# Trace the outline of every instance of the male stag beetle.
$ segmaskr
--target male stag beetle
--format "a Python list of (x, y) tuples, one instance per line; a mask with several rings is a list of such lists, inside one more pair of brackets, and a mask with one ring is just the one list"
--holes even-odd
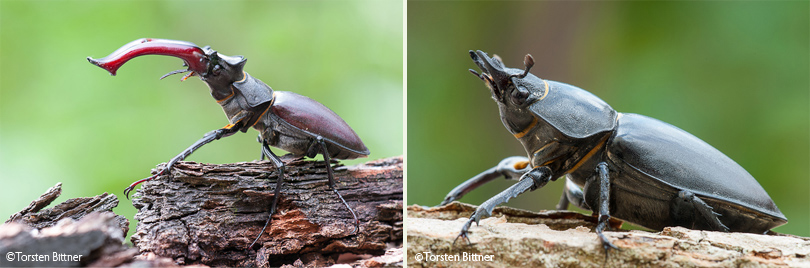
[(482, 204), (465, 224), (457, 238), (462, 238), (469, 243), (468, 230), (473, 222), (478, 223), (481, 218), (490, 216), (494, 207), (527, 191), (543, 187), (547, 182), (566, 176), (566, 187), (557, 209), (566, 209), (570, 201), (581, 208), (598, 213), (598, 222), (595, 230), (606, 252), (611, 248), (616, 248), (602, 233), (611, 216), (655, 230), (661, 230), (667, 226), (679, 226), (702, 230), (762, 233), (786, 223), (786, 219), (765, 191), (749, 173), (730, 158), (698, 138), (674, 126), (643, 115), (616, 112), (605, 102), (587, 91), (567, 84), (541, 79), (528, 72), (535, 63), (531, 55), (526, 55), (523, 70), (505, 67), (499, 57), (490, 57), (482, 51), (470, 51), (470, 56), (482, 72), (470, 71), (484, 82), (498, 105), (502, 123), (524, 147), (529, 158), (517, 156), (506, 158), (498, 165), (468, 180), (451, 191), (441, 204), (446, 204), (458, 199), (468, 192), (501, 176), (520, 181)]
[(352, 159), (369, 156), (369, 151), (354, 131), (335, 113), (320, 103), (307, 97), (290, 92), (273, 90), (263, 82), (251, 76), (243, 70), (246, 60), (243, 56), (228, 56), (220, 54), (208, 46), (201, 48), (190, 42), (172, 40), (143, 38), (136, 40), (125, 45), (106, 57), (99, 59), (87, 58), (89, 62), (106, 70), (114, 76), (119, 68), (130, 59), (144, 55), (159, 55), (172, 56), (182, 59), (188, 68), (174, 71), (164, 75), (161, 79), (173, 74), (190, 72), (181, 79), (196, 75), (209, 86), (211, 95), (222, 107), (230, 123), (224, 127), (207, 133), (200, 139), (168, 162), (165, 169), (160, 170), (157, 174), (133, 183), (124, 191), (127, 196), (139, 183), (151, 180), (163, 174), (169, 174), (172, 167), (179, 161), (183, 160), (200, 147), (215, 140), (232, 135), (239, 131), (245, 132), (251, 127), (259, 131), (258, 140), (261, 144), (262, 159), (267, 156), (273, 163), (279, 174), (274, 192), (274, 198), (267, 221), (258, 237), (251, 243), (250, 248), (257, 242), (269, 224), (277, 206), (283, 181), (285, 177), (285, 167), (280, 158), (273, 153), (269, 146), (277, 147), (299, 156), (315, 157), (319, 153), (323, 155), (326, 166), (329, 186), (353, 216), (356, 233), (359, 227), (357, 216), (335, 187), (335, 179), (329, 159)]

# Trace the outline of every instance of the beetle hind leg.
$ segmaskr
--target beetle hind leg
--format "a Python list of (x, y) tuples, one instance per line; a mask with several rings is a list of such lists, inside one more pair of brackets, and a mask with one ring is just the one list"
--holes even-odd
[(352, 215), (355, 223), (355, 228), (354, 233), (356, 234), (359, 230), (359, 221), (355, 212), (348, 204), (342, 196), (337, 190), (335, 186), (335, 181), (333, 169), (332, 169), (330, 156), (325, 142), (322, 136), (318, 136), (313, 144), (308, 151), (311, 153), (316, 146), (320, 147), (324, 160), (326, 166), (330, 189), (335, 193), (344, 205), (349, 211)]
[[(702, 229), (728, 232), (729, 228), (722, 223), (719, 218), (722, 215), (714, 211), (713, 208), (693, 193), (682, 189), (675, 197), (671, 210), (671, 216), (675, 225), (681, 226), (693, 229)], [(698, 212), (696, 216), (695, 212)]]

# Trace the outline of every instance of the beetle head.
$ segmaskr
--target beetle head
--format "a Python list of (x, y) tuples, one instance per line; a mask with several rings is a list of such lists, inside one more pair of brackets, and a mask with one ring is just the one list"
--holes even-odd
[(523, 106), (531, 103), (533, 99), (537, 97), (535, 87), (538, 78), (528, 72), (535, 63), (531, 55), (527, 54), (524, 59), (525, 70), (505, 67), (503, 63), (497, 55), (490, 57), (484, 52), (470, 50), (470, 56), (477, 66), (481, 69), (481, 74), (471, 68), (469, 71), (485, 82), (486, 86), (491, 90), (492, 96), (499, 104), (510, 106)]
[(241, 80), (243, 77), (243, 70), (246, 60), (243, 56), (228, 56), (220, 54), (216, 51), (211, 49), (209, 45), (201, 49), (204, 51), (209, 63), (208, 62), (207, 70), (204, 74), (200, 76), (203, 81), (207, 83), (212, 90), (223, 88), (229, 88), (232, 83)]

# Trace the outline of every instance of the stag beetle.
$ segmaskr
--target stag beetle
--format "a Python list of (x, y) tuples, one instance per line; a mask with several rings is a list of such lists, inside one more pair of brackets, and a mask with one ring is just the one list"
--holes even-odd
[(468, 70), (485, 82), (498, 106), (502, 123), (524, 147), (529, 158), (517, 156), (506, 158), (496, 166), (470, 179), (453, 189), (441, 204), (446, 204), (458, 199), (468, 192), (501, 176), (520, 181), (481, 204), (467, 222), (456, 239), (461, 238), (469, 243), (468, 230), (473, 222), (478, 223), (481, 218), (490, 216), (494, 207), (525, 192), (543, 187), (547, 182), (566, 176), (566, 188), (556, 209), (567, 209), (569, 202), (598, 214), (596, 232), (607, 254), (608, 248), (616, 248), (602, 233), (611, 216), (655, 230), (661, 230), (667, 226), (679, 226), (702, 230), (764, 233), (787, 222), (786, 218), (759, 184), (747, 171), (731, 159), (705, 142), (685, 131), (664, 122), (642, 115), (616, 112), (607, 103), (585, 90), (563, 83), (541, 79), (528, 72), (535, 63), (531, 55), (525, 55), (524, 70), (506, 67), (498, 56), (491, 57), (479, 50), (469, 52), (472, 59), (482, 72)]
[(222, 107), (230, 123), (224, 127), (207, 133), (200, 139), (168, 162), (167, 166), (152, 176), (135, 182), (125, 189), (126, 197), (140, 183), (151, 180), (162, 174), (169, 174), (172, 167), (179, 161), (183, 160), (200, 147), (215, 140), (232, 135), (239, 131), (245, 132), (251, 127), (259, 131), (258, 140), (261, 144), (262, 160), (266, 157), (272, 161), (279, 174), (274, 192), (274, 197), (268, 218), (260, 234), (249, 247), (250, 249), (260, 239), (275, 212), (285, 174), (285, 167), (280, 158), (273, 153), (269, 146), (280, 148), (298, 156), (314, 157), (322, 153), (327, 171), (329, 186), (353, 216), (356, 233), (359, 228), (359, 221), (355, 213), (337, 190), (330, 158), (337, 159), (352, 159), (369, 156), (369, 151), (351, 127), (341, 118), (331, 110), (320, 103), (307, 97), (290, 92), (273, 90), (266, 84), (242, 70), (247, 60), (242, 56), (227, 56), (219, 53), (208, 46), (201, 48), (190, 42), (171, 40), (143, 38), (126, 44), (106, 57), (99, 59), (87, 58), (89, 62), (108, 71), (113, 76), (124, 63), (133, 58), (145, 55), (159, 55), (172, 56), (182, 59), (187, 68), (171, 72), (161, 77), (162, 79), (170, 75), (188, 72), (181, 81), (195, 75), (208, 85), (211, 95)]

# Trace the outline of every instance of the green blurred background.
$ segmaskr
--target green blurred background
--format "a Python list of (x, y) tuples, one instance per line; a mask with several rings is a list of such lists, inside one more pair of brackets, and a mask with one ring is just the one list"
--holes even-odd
[[(502, 125), (497, 108), (483, 82), (466, 71), (475, 67), (466, 51), (476, 49), (501, 56), (507, 66), (521, 68), (524, 55), (530, 52), (537, 62), (531, 72), (541, 78), (564, 82), (586, 89), (600, 97), (618, 111), (647, 115), (678, 126), (711, 144), (746, 168), (765, 188), (790, 222), (774, 231), (810, 237), (810, 109), (810, 27), (808, 2), (715, 1), (711, 2), (681, 1), (671, 2), (623, 1), (591, 2), (582, 1), (514, 2), (417, 2), (408, 2), (407, 72), (408, 159), (407, 200), (409, 204), (436, 206), (454, 186), (512, 155), (526, 155), (522, 147)], [(554, 208), (559, 199), (564, 182), (557, 181), (540, 190), (513, 199), (508, 205), (535, 211)], [(500, 179), (464, 197), (461, 201), (477, 205), (514, 183)]]
[[(243, 55), (248, 59), (245, 70), (277, 90), (296, 92), (319, 101), (339, 114), (357, 133), (371, 151), (369, 158), (342, 162), (347, 165), (403, 154), (403, 3), (399, 1), (270, 1), (0, 1), (0, 179), (0, 217), (5, 220), (58, 182), (63, 182), (63, 193), (57, 202), (109, 192), (123, 199), (114, 211), (132, 220), (135, 210), (121, 193), (133, 181), (147, 177), (154, 166), (167, 161), (208, 132), (228, 124), (220, 107), (211, 97), (207, 86), (194, 76), (181, 84), (179, 75), (157, 80), (164, 73), (182, 68), (180, 59), (161, 56), (139, 57), (125, 64), (115, 77), (87, 62), (86, 57), (102, 58), (127, 43), (141, 37), (186, 40), (202, 46), (208, 45), (226, 55)], [(187, 160), (214, 163), (227, 163), (256, 160), (261, 154), (255, 131), (251, 130), (208, 144)], [(132, 221), (130, 235), (135, 226)]]

